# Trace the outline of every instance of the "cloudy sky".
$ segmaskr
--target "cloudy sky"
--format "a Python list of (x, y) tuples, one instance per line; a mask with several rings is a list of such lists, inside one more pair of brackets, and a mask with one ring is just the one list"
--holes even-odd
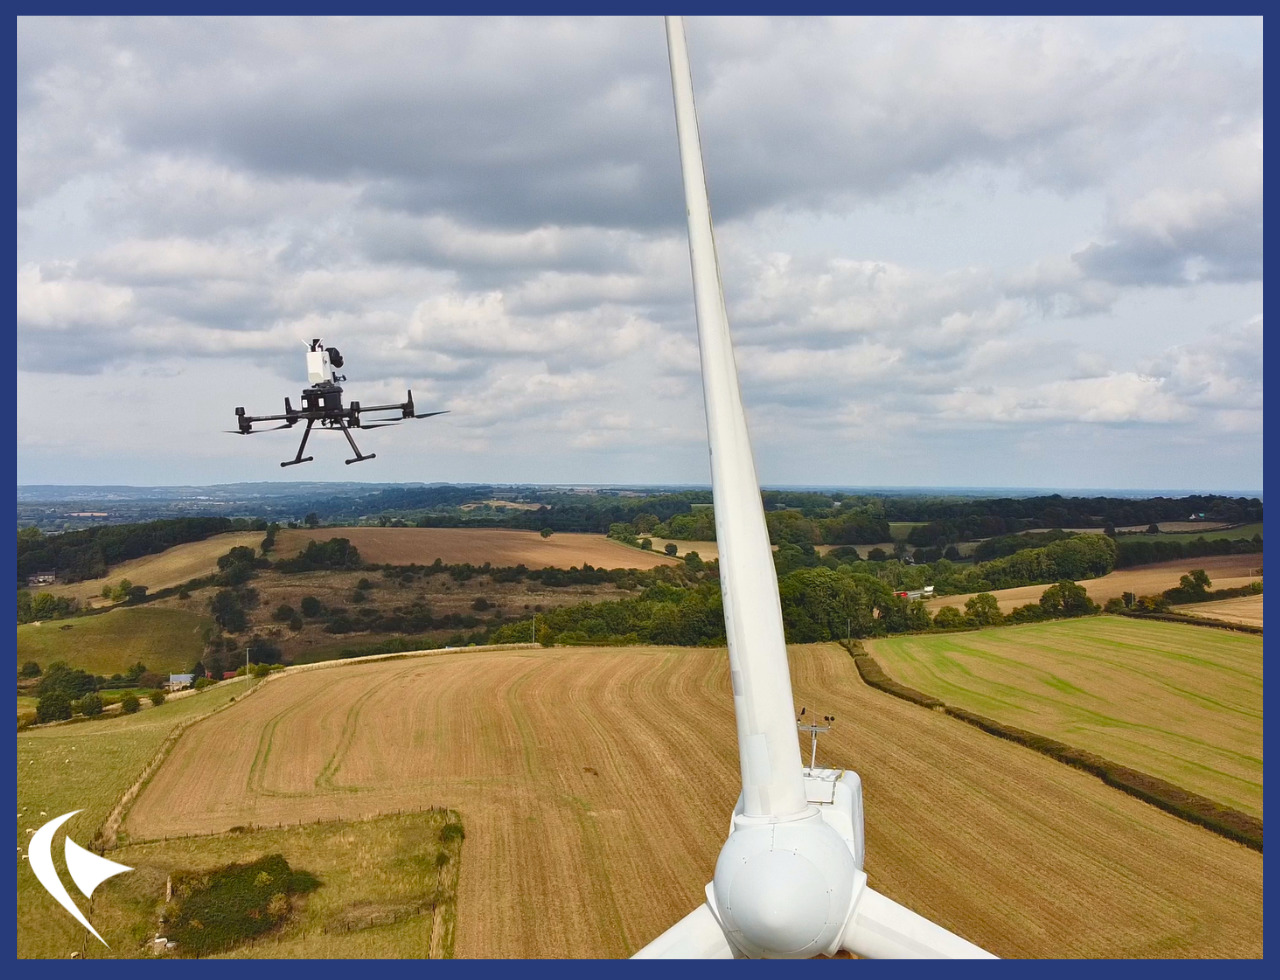
[[(662, 22), (652, 19), (19, 19), (17, 54), (17, 482), (179, 484), (269, 480), (705, 483), (709, 478), (680, 176)], [(693, 19), (688, 32), (722, 272), (762, 483), (774, 484), (1254, 489), (1262, 489), (1262, 19)], [(315, 436), (316, 462), (281, 471), (297, 445), (294, 433), (232, 436), (234, 406), (270, 413), (305, 386), (304, 342), (315, 336), (343, 350), (348, 395), (366, 403), (404, 398), (451, 415), (362, 435), (379, 459), (348, 468), (340, 435)]]

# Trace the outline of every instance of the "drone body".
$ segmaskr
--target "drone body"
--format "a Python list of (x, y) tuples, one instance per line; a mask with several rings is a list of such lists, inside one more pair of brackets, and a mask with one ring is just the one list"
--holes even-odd
[[(404, 403), (386, 405), (362, 406), (357, 400), (344, 407), (342, 397), (343, 390), (339, 383), (347, 379), (335, 371), (343, 366), (344, 359), (336, 347), (324, 347), (319, 338), (312, 340), (307, 353), (308, 388), (302, 391), (302, 407), (296, 410), (286, 396), (284, 413), (279, 415), (255, 416), (246, 415), (244, 407), (236, 407), (238, 429), (228, 431), (244, 435), (266, 430), (253, 430), (253, 423), (269, 421), (282, 421), (275, 429), (289, 428), (305, 419), (306, 425), (296, 457), (280, 464), (284, 467), (314, 460), (312, 456), (303, 456), (312, 427), (318, 422), (322, 428), (337, 429), (344, 434), (356, 456), (344, 462), (349, 464), (375, 458), (376, 454), (362, 454), (351, 435), (351, 428), (373, 428), (397, 424), (403, 420), (425, 418), (446, 413), (441, 411), (416, 414), (411, 390)], [(361, 416), (365, 412), (396, 412), (400, 414), (373, 419), (370, 423), (363, 422)]]

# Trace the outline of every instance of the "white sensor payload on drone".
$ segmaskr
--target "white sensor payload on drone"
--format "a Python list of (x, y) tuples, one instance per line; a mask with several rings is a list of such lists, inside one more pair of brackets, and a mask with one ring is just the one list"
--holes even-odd
[[(325, 347), (317, 337), (309, 344), (306, 356), (309, 387), (302, 391), (302, 407), (296, 410), (286, 396), (284, 414), (261, 416), (248, 416), (243, 407), (236, 407), (238, 429), (225, 431), (243, 435), (291, 427), (304, 419), (306, 426), (295, 458), (279, 464), (284, 467), (311, 461), (314, 457), (302, 455), (314, 424), (318, 422), (322, 428), (342, 431), (355, 454), (354, 458), (345, 460), (347, 465), (376, 457), (374, 453), (362, 454), (353, 439), (350, 429), (369, 429), (398, 424), (404, 420), (425, 418), (448, 413), (444, 411), (415, 414), (412, 392), (408, 390), (406, 402), (386, 405), (363, 406), (355, 400), (344, 408), (340, 383), (347, 378), (335, 372), (344, 365), (344, 359), (336, 347)], [(254, 430), (252, 424), (265, 421), (283, 421), (282, 425), (265, 430)], [(362, 412), (394, 412), (400, 414), (363, 421)]]

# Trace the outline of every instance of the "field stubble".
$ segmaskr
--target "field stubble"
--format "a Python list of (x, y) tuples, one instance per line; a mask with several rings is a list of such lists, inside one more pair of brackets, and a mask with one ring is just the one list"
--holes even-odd
[[(1101, 605), (1111, 598), (1119, 598), (1126, 591), (1139, 595), (1156, 594), (1178, 586), (1181, 576), (1195, 569), (1204, 569), (1209, 575), (1215, 589), (1243, 587), (1261, 579), (1262, 556), (1258, 553), (1180, 559), (1173, 561), (1117, 570), (1099, 578), (1080, 581), (1093, 601)], [(1008, 613), (1017, 606), (1038, 602), (1047, 584), (992, 590), (1002, 612)], [(963, 609), (964, 603), (975, 594), (941, 596), (926, 601), (926, 607), (931, 614), (948, 605)]]
[[(466, 828), (456, 950), (459, 956), (619, 956), (635, 951), (701, 902), (739, 787), (732, 708), (724, 650), (644, 648), (570, 649), (472, 653), (332, 668), (273, 680), (259, 695), (188, 730), (125, 820), (134, 839), (224, 831), (231, 826), (342, 817), (349, 819), (442, 805), (460, 811)], [(820, 761), (858, 769), (866, 787), (869, 874), (874, 887), (1004, 956), (1259, 956), (1262, 951), (1262, 856), (1106, 787), (1096, 779), (962, 724), (865, 688), (840, 647), (821, 645), (791, 650), (797, 701), (842, 719), (821, 744)]]
[(586, 562), (598, 568), (651, 568), (661, 564), (674, 564), (675, 560), (662, 554), (630, 547), (599, 534), (557, 533), (545, 538), (535, 531), (487, 528), (421, 528), (333, 527), (329, 528), (284, 530), (278, 534), (274, 556), (284, 558), (302, 552), (310, 541), (324, 541), (337, 537), (347, 538), (358, 550), (364, 562), (378, 564), (431, 564), (438, 558), (446, 564), (470, 563), (478, 565), (488, 562), (497, 567), (523, 564), (532, 569), (581, 567)]

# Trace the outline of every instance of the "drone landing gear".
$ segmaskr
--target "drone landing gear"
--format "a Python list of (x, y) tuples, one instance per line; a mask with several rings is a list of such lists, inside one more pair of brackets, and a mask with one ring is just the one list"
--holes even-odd
[(314, 460), (312, 456), (303, 457), (302, 454), (304, 450), (311, 430), (314, 423), (314, 419), (308, 419), (295, 460), (281, 462), (279, 466), (284, 467)]
[(355, 454), (355, 458), (344, 460), (347, 465), (368, 459), (376, 458), (376, 454), (361, 454), (346, 424), (341, 419), (337, 419), (337, 424), (345, 436)]

